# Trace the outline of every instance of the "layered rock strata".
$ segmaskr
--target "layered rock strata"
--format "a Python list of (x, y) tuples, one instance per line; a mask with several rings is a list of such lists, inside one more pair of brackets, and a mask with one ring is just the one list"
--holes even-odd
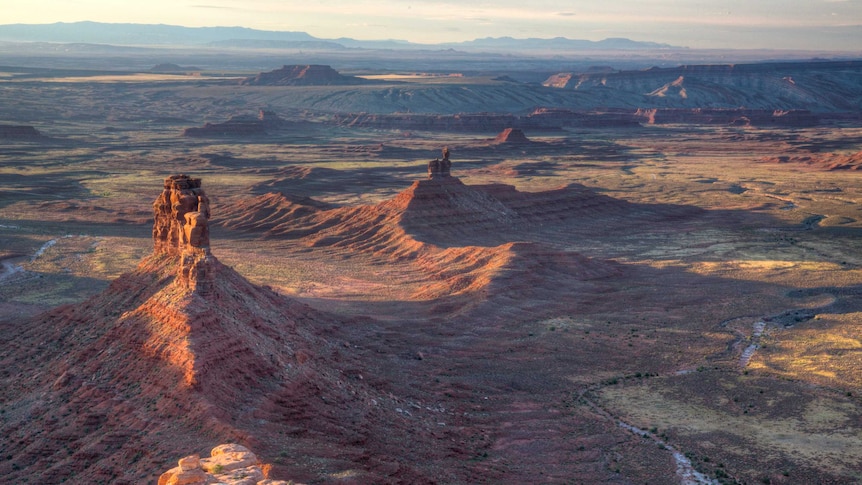
[(184, 175), (174, 175), (165, 179), (163, 192), (153, 204), (154, 214), (153, 236), (154, 242), (154, 253), (180, 258), (179, 276), (176, 280), (177, 284), (203, 295), (209, 294), (213, 286), (215, 268), (214, 259), (210, 252), (209, 229), (210, 207), (208, 198), (201, 187), (201, 180)]

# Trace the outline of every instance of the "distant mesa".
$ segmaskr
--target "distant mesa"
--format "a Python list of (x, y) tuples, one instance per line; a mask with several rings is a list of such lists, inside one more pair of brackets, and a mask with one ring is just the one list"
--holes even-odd
[(522, 145), (531, 143), (522, 130), (517, 128), (506, 128), (494, 138), (493, 144), (501, 144)]
[(202, 127), (196, 127), (186, 128), (183, 132), (183, 136), (190, 137), (207, 137), (236, 136), (243, 137), (266, 134), (268, 130), (277, 129), (283, 126), (285, 121), (272, 111), (260, 110), (258, 116), (243, 115), (233, 116), (228, 121), (221, 123), (207, 123)]
[(185, 73), (195, 71), (200, 71), (201, 69), (197, 67), (184, 67), (176, 64), (170, 63), (161, 63), (151, 68), (150, 71), (156, 73)]
[(0, 139), (23, 139), (40, 137), (41, 133), (32, 126), (22, 125), (0, 125)]
[(305, 86), (320, 85), (324, 86), (333, 85), (351, 85), (366, 84), (372, 82), (359, 77), (343, 75), (327, 65), (284, 65), (282, 68), (275, 70), (258, 74), (240, 81), (240, 85), (257, 86)]
[(542, 84), (548, 87), (572, 90), (595, 96), (597, 100), (613, 98), (617, 101), (614, 107), (633, 106), (644, 108), (717, 108), (732, 109), (742, 106), (757, 110), (809, 110), (821, 112), (837, 112), (858, 111), (858, 105), (853, 101), (860, 88), (859, 74), (862, 69), (862, 61), (805, 61), (801, 62), (767, 62), (747, 64), (684, 65), (676, 67), (606, 72), (562, 72), (549, 76)]

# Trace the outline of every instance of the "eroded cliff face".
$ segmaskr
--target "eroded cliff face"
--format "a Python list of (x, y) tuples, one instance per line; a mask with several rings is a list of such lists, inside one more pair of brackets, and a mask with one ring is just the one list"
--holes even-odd
[(153, 238), (155, 255), (162, 254), (180, 258), (179, 277), (175, 280), (178, 285), (204, 295), (212, 291), (215, 270), (214, 257), (210, 254), (209, 227), (210, 209), (209, 200), (201, 186), (201, 180), (184, 175), (174, 175), (165, 179), (163, 191), (153, 204), (154, 212)]

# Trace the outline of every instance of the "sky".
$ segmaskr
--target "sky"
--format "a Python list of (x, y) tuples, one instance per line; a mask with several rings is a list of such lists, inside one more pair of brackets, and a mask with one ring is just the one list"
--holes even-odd
[(2, 0), (0, 24), (26, 23), (31, 24), (83, 21), (181, 25), (191, 27), (218, 26), (239, 26), (265, 30), (306, 32), (318, 38), (333, 39), (344, 37), (365, 40), (397, 39), (420, 43), (456, 42), (488, 37), (543, 38), (561, 37), (592, 40), (619, 37), (696, 48), (717, 48), (798, 49), (859, 51), (862, 45), (862, 0), (492, 0), (145, 0)]

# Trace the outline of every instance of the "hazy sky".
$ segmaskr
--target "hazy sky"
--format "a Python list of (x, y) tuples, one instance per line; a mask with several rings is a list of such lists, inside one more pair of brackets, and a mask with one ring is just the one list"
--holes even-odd
[(610, 37), (624, 37), (636, 40), (661, 42), (697, 48), (771, 48), (860, 50), (862, 43), (862, 0), (492, 0), (299, 0), (2, 0), (0, 24), (68, 22), (86, 20), (106, 22), (153, 23), (190, 26), (240, 26), (266, 30), (303, 31), (320, 38), (399, 39), (423, 43), (470, 40), (486, 37), (547, 38), (561, 36), (576, 39), (599, 40)]

